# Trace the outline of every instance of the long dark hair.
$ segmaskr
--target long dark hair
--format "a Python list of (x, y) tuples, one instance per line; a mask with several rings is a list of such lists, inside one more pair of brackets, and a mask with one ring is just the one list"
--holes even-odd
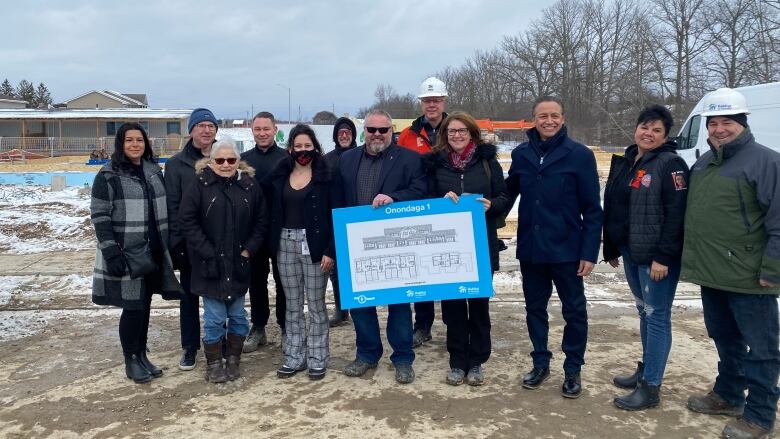
[(117, 131), (114, 144), (114, 150), (111, 156), (111, 164), (114, 169), (127, 168), (131, 166), (131, 162), (127, 158), (124, 152), (124, 142), (127, 131), (133, 130), (137, 130), (141, 132), (144, 140), (145, 148), (141, 159), (154, 162), (154, 155), (151, 143), (144, 128), (139, 123), (133, 122), (129, 122), (121, 125)]
[(295, 138), (300, 135), (305, 135), (309, 136), (311, 140), (315, 150), (322, 156), (323, 152), (321, 145), (316, 136), (315, 133), (311, 127), (305, 124), (296, 124), (292, 129), (288, 137), (288, 152), (292, 153), (294, 144)]

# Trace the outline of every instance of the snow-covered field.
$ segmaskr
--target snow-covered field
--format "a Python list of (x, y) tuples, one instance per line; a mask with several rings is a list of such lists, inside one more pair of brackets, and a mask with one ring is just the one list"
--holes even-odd
[(8, 254), (21, 254), (53, 251), (90, 249), (95, 247), (94, 233), (89, 217), (89, 208), (90, 198), (88, 194), (80, 194), (78, 187), (70, 187), (63, 191), (52, 192), (48, 187), (31, 185), (25, 186), (0, 185), (0, 252)]

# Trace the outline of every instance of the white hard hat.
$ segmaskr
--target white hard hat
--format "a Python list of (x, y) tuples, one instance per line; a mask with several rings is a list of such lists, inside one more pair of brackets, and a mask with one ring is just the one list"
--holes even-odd
[(741, 114), (749, 114), (748, 109), (744, 95), (734, 89), (728, 88), (720, 88), (706, 95), (703, 101), (703, 109), (702, 116), (706, 117), (713, 116), (719, 116)]
[(444, 82), (434, 77), (429, 77), (421, 83), (420, 88), (420, 92), (417, 98), (434, 97), (444, 97), (448, 96), (446, 86)]

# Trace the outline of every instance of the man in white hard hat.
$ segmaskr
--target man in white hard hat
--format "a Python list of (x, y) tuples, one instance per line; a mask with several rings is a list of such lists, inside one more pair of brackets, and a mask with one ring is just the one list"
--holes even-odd
[[(397, 141), (398, 145), (421, 154), (429, 153), (436, 142), (439, 127), (448, 114), (444, 112), (447, 94), (446, 86), (444, 82), (434, 77), (429, 77), (421, 83), (418, 96), (423, 114), (413, 121), (412, 125), (402, 130)], [(413, 340), (413, 347), (418, 347), (431, 339), (431, 329), (435, 317), (434, 302), (419, 302), (414, 305), (415, 313), (415, 318)]]
[(719, 353), (718, 375), (710, 393), (690, 396), (687, 406), (691, 410), (700, 413), (738, 417), (723, 429), (723, 438), (768, 438), (773, 432), (780, 390), (777, 385), (780, 372), (778, 305), (777, 298), (780, 293), (780, 160), (780, 154), (756, 142), (748, 125), (748, 109), (744, 96), (735, 90), (723, 88), (710, 93), (705, 99), (704, 112), (711, 150), (700, 157), (691, 169), (682, 264), (682, 279), (700, 285), (705, 325)]
[(433, 145), (435, 145), (439, 126), (447, 115), (444, 110), (446, 102), (447, 92), (446, 85), (440, 80), (434, 77), (430, 77), (422, 82), (418, 96), (423, 114), (413, 121), (412, 125), (402, 131), (397, 141), (398, 145), (422, 154), (430, 152)]

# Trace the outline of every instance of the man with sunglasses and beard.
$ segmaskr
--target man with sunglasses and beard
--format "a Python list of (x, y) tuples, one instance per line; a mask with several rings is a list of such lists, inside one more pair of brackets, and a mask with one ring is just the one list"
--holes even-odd
[[(392, 117), (382, 110), (372, 110), (367, 114), (364, 124), (365, 144), (342, 154), (337, 177), (341, 179), (345, 207), (368, 205), (376, 208), (398, 201), (408, 201), (425, 198), (427, 185), (419, 155), (392, 143)], [(390, 358), (395, 367), (395, 378), (398, 383), (405, 384), (413, 382), (416, 377), (412, 366), (415, 356), (412, 346), (412, 325), (411, 308), (408, 303), (388, 305), (387, 338), (393, 350)], [(346, 376), (358, 377), (375, 368), (383, 352), (376, 307), (352, 308), (351, 312), (356, 334), (356, 359), (344, 368)]]

